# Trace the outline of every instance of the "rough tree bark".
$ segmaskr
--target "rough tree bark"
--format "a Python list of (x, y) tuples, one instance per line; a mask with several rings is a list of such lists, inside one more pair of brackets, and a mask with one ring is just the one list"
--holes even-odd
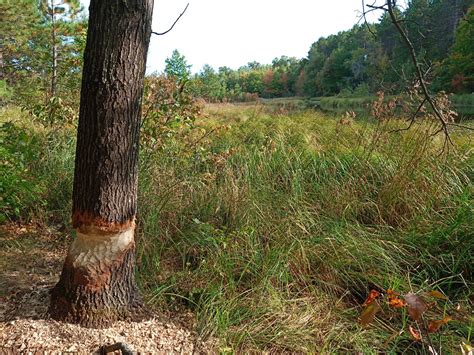
[(134, 241), (135, 219), (137, 204), (137, 172), (141, 101), (147, 53), (151, 31), (153, 0), (92, 0), (89, 9), (90, 14), (87, 41), (85, 49), (73, 192), (73, 207), (72, 222), (77, 234), (68, 252), (59, 281), (52, 291), (49, 311), (52, 318), (89, 327), (106, 327), (116, 320), (127, 319), (141, 309), (141, 300), (134, 278), (135, 245)]

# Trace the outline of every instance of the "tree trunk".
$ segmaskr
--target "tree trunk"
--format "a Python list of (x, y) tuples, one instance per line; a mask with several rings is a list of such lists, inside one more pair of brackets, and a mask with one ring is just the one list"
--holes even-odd
[(52, 71), (51, 80), (50, 97), (56, 96), (57, 78), (58, 53), (56, 28), (55, 17), (55, 4), (53, 0), (51, 2), (51, 14), (50, 12), (51, 20), (51, 29), (52, 51)]
[(55, 319), (83, 325), (89, 327), (105, 327), (117, 320), (130, 318), (142, 305), (134, 277), (134, 256), (135, 248), (134, 237), (137, 196), (138, 152), (141, 102), (147, 52), (151, 31), (153, 0), (92, 0), (89, 9), (90, 14), (87, 41), (85, 49), (73, 192), (73, 212), (72, 221), (77, 233), (68, 253), (59, 282), (51, 292), (50, 314)]

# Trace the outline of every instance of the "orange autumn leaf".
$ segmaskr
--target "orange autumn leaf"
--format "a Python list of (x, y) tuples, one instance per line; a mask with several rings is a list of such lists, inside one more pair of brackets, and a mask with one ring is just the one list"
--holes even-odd
[(366, 326), (372, 322), (375, 318), (375, 316), (381, 309), (380, 305), (373, 299), (372, 299), (370, 303), (365, 307), (361, 314), (359, 319), (360, 323), (362, 326)]
[(390, 289), (388, 290), (387, 291), (387, 295), (389, 306), (395, 308), (402, 308), (406, 306), (406, 302), (398, 297), (400, 294)]
[(400, 293), (393, 291), (395, 290), (389, 289), (388, 288), (387, 293), (388, 297), (395, 297), (400, 296)]
[(413, 339), (417, 341), (420, 341), (421, 339), (421, 334), (411, 326), (409, 326), (409, 332)]
[(363, 304), (363, 306), (368, 306), (370, 304), (376, 299), (380, 296), (380, 292), (379, 292), (375, 290), (371, 290), (367, 298)]
[(453, 317), (447, 316), (446, 317), (440, 320), (434, 320), (429, 322), (428, 327), (428, 332), (432, 333), (437, 332), (442, 325), (446, 324), (453, 319), (451, 318)]
[(399, 298), (392, 298), (390, 299), (389, 300), (389, 306), (395, 308), (402, 308), (406, 306), (408, 304), (405, 301)]

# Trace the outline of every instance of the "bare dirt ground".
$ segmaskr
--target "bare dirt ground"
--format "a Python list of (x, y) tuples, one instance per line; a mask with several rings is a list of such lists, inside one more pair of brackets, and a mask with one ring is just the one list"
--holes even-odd
[(0, 353), (14, 354), (21, 353), (91, 353), (98, 352), (102, 346), (124, 341), (134, 352), (170, 354), (213, 353), (211, 342), (201, 342), (195, 333), (184, 324), (182, 314), (178, 318), (182, 321), (171, 321), (172, 315), (152, 314), (149, 320), (138, 322), (118, 322), (111, 328), (99, 330), (83, 328), (79, 326), (58, 322), (48, 318), (47, 311), (49, 300), (49, 291), (57, 282), (70, 239), (59, 231), (32, 224), (28, 225), (7, 224), (0, 227)]

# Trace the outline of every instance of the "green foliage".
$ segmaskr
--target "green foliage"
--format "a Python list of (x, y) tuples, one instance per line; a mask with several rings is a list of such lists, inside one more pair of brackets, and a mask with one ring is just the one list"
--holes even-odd
[(0, 104), (4, 104), (8, 102), (11, 99), (12, 95), (11, 89), (9, 87), (6, 81), (4, 80), (0, 80)]
[(74, 126), (62, 125), (58, 126), (33, 123), (28, 115), (18, 109), (8, 108), (0, 111), (0, 154), (2, 158), (2, 163), (0, 167), (0, 190), (2, 198), (0, 200), (0, 218), (3, 222), (9, 220), (37, 218), (47, 220), (51, 218), (60, 223), (65, 223), (69, 220), (75, 145), (74, 134)]
[(184, 83), (179, 84), (174, 78), (165, 76), (148, 76), (145, 81), (145, 90), (142, 111), (143, 111), (141, 135), (141, 145), (145, 152), (153, 152), (156, 150), (165, 150), (169, 145), (187, 135), (194, 127), (194, 122), (196, 118), (200, 113), (202, 107), (188, 91)]
[(42, 208), (43, 201), (40, 199), (41, 189), (36, 186), (28, 179), (31, 175), (30, 164), (39, 158), (38, 151), (39, 141), (30, 130), (16, 126), (10, 122), (4, 122), (0, 127), (0, 154), (2, 157), (2, 163), (0, 167), (0, 193), (2, 197), (0, 201), (0, 222), (4, 222), (8, 218), (17, 218), (23, 215), (28, 214), (27, 210), (34, 208)]
[(66, 104), (60, 97), (54, 96), (47, 100), (46, 104), (35, 104), (24, 107), (24, 110), (28, 111), (31, 115), (33, 119), (39, 122), (44, 125), (55, 126), (53, 125), (63, 126), (66, 124), (76, 123), (77, 112), (71, 107)]
[(50, 1), (21, 0), (2, 2), (0, 6), (2, 17), (0, 24), (0, 39), (2, 43), (3, 67), (3, 76), (12, 92), (12, 101), (23, 106), (31, 107), (42, 101), (45, 102), (51, 98), (51, 88), (53, 61), (53, 46), (56, 50), (56, 58), (57, 86), (55, 95), (61, 98), (69, 106), (78, 107), (80, 78), (82, 67), (82, 52), (85, 46), (85, 41), (87, 26), (87, 20), (84, 16), (79, 1), (56, 1), (53, 9)]
[(173, 52), (171, 57), (165, 60), (166, 66), (164, 71), (167, 76), (176, 80), (181, 83), (183, 83), (187, 81), (190, 75), (190, 71), (191, 65), (188, 65), (185, 57), (179, 53), (179, 51), (175, 49)]
[(222, 76), (215, 72), (213, 68), (206, 64), (202, 69), (200, 73), (194, 77), (190, 84), (191, 86), (191, 92), (196, 96), (205, 99), (206, 101), (215, 102), (223, 101), (226, 96), (226, 87), (225, 82)]
[(454, 45), (452, 54), (447, 61), (452, 79), (451, 84), (454, 91), (459, 92), (465, 92), (469, 93), (474, 92), (474, 11), (474, 5), (465, 18), (461, 20), (456, 33), (456, 40)]
[(283, 56), (274, 59), (272, 65), (263, 65), (256, 62), (252, 62), (235, 70), (225, 67), (219, 68), (218, 73), (208, 65), (204, 66), (201, 71), (192, 78), (190, 84), (190, 89), (193, 94), (210, 102), (219, 102), (232, 101), (243, 102), (254, 101), (259, 97), (266, 98), (270, 98), (292, 96), (298, 94), (302, 94), (302, 76), (301, 72), (305, 61)]

